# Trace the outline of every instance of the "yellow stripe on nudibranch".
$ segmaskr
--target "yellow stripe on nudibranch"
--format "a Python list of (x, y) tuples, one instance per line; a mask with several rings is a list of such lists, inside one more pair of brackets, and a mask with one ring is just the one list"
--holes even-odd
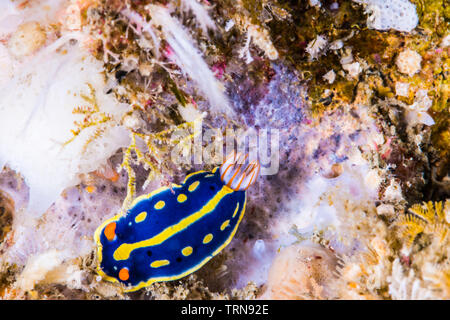
[(184, 194), (180, 194), (179, 196), (178, 194), (177, 201), (180, 203), (182, 203), (186, 201), (187, 200), (187, 196)]
[(204, 206), (198, 211), (190, 215), (173, 225), (168, 227), (158, 234), (149, 239), (133, 243), (124, 243), (117, 248), (113, 255), (115, 260), (124, 260), (128, 259), (132, 251), (139, 248), (152, 246), (161, 244), (166, 240), (186, 228), (214, 210), (223, 197), (235, 191), (224, 185), (221, 190)]
[(154, 206), (154, 208), (158, 210), (163, 208), (165, 206), (165, 202), (161, 200), (157, 202)]
[(237, 213), (239, 209), (239, 204), (238, 202), (232, 217), (234, 218)]
[(157, 260), (155, 261), (154, 261), (149, 265), (153, 268), (157, 268), (171, 264), (169, 260)]
[(183, 250), (182, 248), (182, 253), (184, 256), (188, 256), (192, 254), (193, 250), (193, 248), (189, 246), (187, 248), (186, 246)]
[(145, 220), (147, 215), (147, 212), (144, 211), (142, 212), (135, 217), (135, 222), (138, 223), (139, 223)]
[(203, 244), (206, 244), (212, 241), (213, 237), (214, 236), (210, 233), (206, 235), (203, 240)]
[(193, 192), (198, 187), (200, 183), (199, 181), (197, 181), (193, 182), (188, 188), (188, 191), (191, 192)]
[(185, 178), (183, 182), (183, 184), (191, 177), (195, 175), (199, 175), (206, 172), (205, 170), (202, 170), (188, 174)]
[(227, 220), (223, 222), (220, 228), (221, 232), (222, 231), (229, 225), (230, 221), (231, 220)]
[[(148, 194), (145, 194), (138, 197), (134, 199), (134, 200), (130, 206), (131, 207), (133, 207), (140, 202), (144, 200), (149, 199), (156, 195), (161, 193), (167, 190), (169, 190), (169, 187), (165, 186), (157, 189)], [(172, 188), (179, 187), (181, 187), (180, 186), (176, 184), (172, 184)], [(120, 214), (115, 217), (117, 218), (121, 216), (121, 214)]]

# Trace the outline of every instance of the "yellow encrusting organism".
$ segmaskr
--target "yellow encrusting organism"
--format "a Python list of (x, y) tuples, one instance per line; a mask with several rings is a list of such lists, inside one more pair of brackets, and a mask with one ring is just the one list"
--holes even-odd
[(417, 236), (421, 233), (433, 234), (440, 244), (443, 243), (448, 235), (449, 229), (449, 224), (446, 220), (442, 202), (432, 202), (430, 201), (422, 205), (418, 204), (413, 205), (409, 210), (410, 212), (400, 217), (397, 223), (401, 228), (401, 235), (406, 238), (406, 242), (408, 246), (412, 245)]
[(70, 143), (80, 135), (82, 131), (88, 128), (92, 127), (96, 127), (93, 133), (88, 137), (83, 146), (83, 152), (85, 152), (89, 144), (96, 139), (97, 139), (105, 132), (108, 127), (108, 124), (113, 121), (113, 117), (103, 112), (101, 112), (97, 101), (95, 89), (91, 84), (87, 83), (90, 92), (89, 95), (81, 94), (79, 95), (89, 104), (86, 106), (79, 106), (73, 109), (71, 113), (76, 114), (84, 115), (83, 121), (75, 121), (74, 123), (78, 129), (71, 130), (73, 137), (67, 141), (62, 144), (65, 146)]
[[(136, 176), (131, 164), (134, 163), (143, 165), (145, 169), (149, 170), (148, 176), (144, 183), (143, 188), (152, 180), (157, 176), (160, 175), (164, 166), (164, 157), (170, 154), (168, 146), (182, 145), (182, 144), (190, 142), (194, 135), (195, 134), (188, 134), (182, 138), (174, 139), (170, 135), (178, 130), (188, 130), (194, 126), (194, 122), (186, 122), (172, 128), (155, 133), (150, 134), (146, 134), (133, 131), (130, 132), (131, 143), (125, 151), (122, 163), (119, 168), (119, 171), (125, 167), (128, 177), (127, 196), (123, 203), (122, 212), (124, 212), (128, 209), (134, 198), (136, 193)], [(138, 138), (144, 142), (148, 150), (147, 152), (142, 151), (138, 146), (137, 141)], [(133, 152), (136, 156), (136, 159), (132, 158)], [(160, 209), (165, 205), (159, 204), (160, 208), (156, 209)]]

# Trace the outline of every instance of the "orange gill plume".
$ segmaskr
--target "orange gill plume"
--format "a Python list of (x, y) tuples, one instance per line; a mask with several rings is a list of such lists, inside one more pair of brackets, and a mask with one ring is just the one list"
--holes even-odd
[(258, 160), (254, 160), (247, 164), (246, 163), (248, 156), (247, 154), (235, 153), (234, 151), (228, 155), (224, 163), (221, 165), (220, 170), (221, 178), (222, 182), (232, 189), (238, 191), (247, 190), (256, 180), (259, 174), (260, 169), (260, 165)]

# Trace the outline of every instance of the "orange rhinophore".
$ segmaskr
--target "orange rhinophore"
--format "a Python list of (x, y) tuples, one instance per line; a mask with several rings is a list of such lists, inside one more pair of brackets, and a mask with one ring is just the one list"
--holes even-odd
[(226, 159), (226, 161), (221, 165), (220, 170), (221, 178), (222, 182), (235, 191), (246, 190), (255, 182), (259, 174), (260, 168), (260, 163), (256, 160), (249, 163), (244, 167), (245, 162), (249, 155), (243, 155), (240, 153), (235, 154), (234, 150)]

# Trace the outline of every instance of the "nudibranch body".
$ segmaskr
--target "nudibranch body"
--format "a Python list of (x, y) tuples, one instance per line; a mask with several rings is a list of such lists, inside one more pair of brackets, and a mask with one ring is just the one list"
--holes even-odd
[(98, 273), (110, 281), (119, 281), (127, 286), (126, 291), (134, 291), (156, 282), (175, 280), (188, 275), (200, 268), (230, 243), (245, 212), (246, 200), (246, 190), (257, 178), (260, 167), (258, 162), (253, 162), (244, 167), (242, 163), (246, 158), (232, 153), (221, 167), (217, 167), (211, 172), (200, 171), (187, 176), (182, 185), (173, 185), (172, 188), (164, 187), (149, 194), (138, 197), (133, 203), (125, 215), (118, 215), (104, 222), (94, 233), (98, 248)]

